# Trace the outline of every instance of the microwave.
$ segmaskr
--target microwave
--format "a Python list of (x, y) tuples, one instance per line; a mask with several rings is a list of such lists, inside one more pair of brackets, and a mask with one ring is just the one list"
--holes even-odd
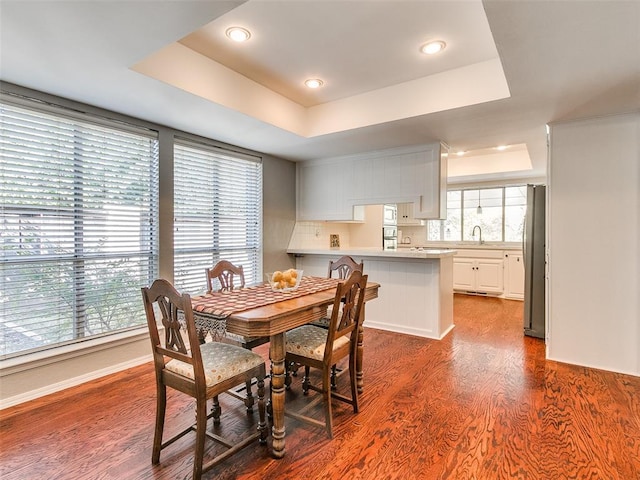
[(397, 225), (397, 208), (395, 204), (384, 204), (384, 212), (383, 221), (384, 225)]

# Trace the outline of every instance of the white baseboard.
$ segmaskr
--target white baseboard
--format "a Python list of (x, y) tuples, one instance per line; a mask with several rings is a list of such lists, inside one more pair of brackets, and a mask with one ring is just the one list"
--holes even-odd
[(377, 329), (399, 333), (407, 334), (427, 338), (439, 340), (441, 338), (434, 334), (431, 330), (418, 329), (386, 323), (373, 321), (367, 318), (364, 326), (365, 328), (369, 327)]
[(441, 340), (449, 334), (455, 327), (456, 326), (452, 324), (443, 332), (439, 338), (439, 340)]
[(142, 357), (135, 358), (127, 361), (85, 374), (43, 387), (0, 400), (0, 410), (10, 407), (32, 400), (72, 387), (115, 373), (152, 361), (154, 357), (150, 354)]

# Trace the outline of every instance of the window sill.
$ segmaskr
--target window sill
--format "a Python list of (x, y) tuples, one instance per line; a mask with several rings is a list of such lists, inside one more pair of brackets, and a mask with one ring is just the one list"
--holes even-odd
[(50, 349), (0, 361), (0, 378), (6, 376), (40, 367), (62, 361), (138, 341), (144, 338), (148, 338), (148, 331), (147, 326), (128, 331), (102, 337), (82, 342)]
[(458, 249), (462, 248), (469, 249), (486, 249), (509, 250), (522, 250), (522, 244), (519, 242), (485, 242), (481, 244), (471, 241), (462, 241), (458, 242), (446, 241), (439, 242), (432, 241), (426, 242), (426, 246), (444, 248)]

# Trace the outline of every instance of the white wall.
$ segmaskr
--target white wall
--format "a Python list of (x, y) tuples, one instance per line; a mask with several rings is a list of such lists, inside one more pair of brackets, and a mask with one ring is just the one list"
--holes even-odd
[(269, 272), (296, 266), (295, 262), (285, 251), (295, 225), (295, 163), (265, 155), (263, 161), (263, 272)]
[(360, 223), (350, 224), (350, 247), (373, 247), (382, 248), (382, 234), (384, 210), (383, 205), (366, 205), (364, 208), (364, 223)]
[(547, 355), (549, 359), (619, 372), (640, 375), (640, 126), (640, 114), (634, 113), (557, 124), (552, 126), (548, 194), (549, 207), (548, 226), (549, 279)]

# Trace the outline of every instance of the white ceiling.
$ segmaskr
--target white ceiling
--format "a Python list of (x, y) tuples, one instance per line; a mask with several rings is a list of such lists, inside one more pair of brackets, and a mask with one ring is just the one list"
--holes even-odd
[[(455, 150), (477, 151), (497, 145), (519, 145), (503, 154), (478, 155), (465, 165), (451, 165), (459, 180), (544, 176), (546, 169), (546, 123), (574, 118), (640, 110), (640, 1), (527, 1), (459, 0), (437, 1), (202, 1), (58, 1), (0, 0), (0, 79), (295, 161), (356, 153), (443, 140)], [(246, 25), (254, 35), (245, 45), (230, 44), (223, 35), (230, 24)], [(443, 38), (449, 47), (436, 58), (418, 54), (419, 45), (432, 38)], [(324, 88), (310, 93), (300, 85), (310, 75), (325, 79)], [(522, 143), (530, 157), (531, 168), (523, 157)]]
[[(333, 1), (278, 2), (248, 1), (182, 39), (180, 43), (306, 107), (340, 99), (496, 58), (498, 54), (480, 0), (463, 2)], [(448, 41), (447, 54), (429, 57), (419, 52), (419, 47), (429, 40), (444, 38)], [(229, 26), (247, 27), (253, 33), (250, 41), (243, 44), (230, 42), (224, 33)], [(325, 83), (322, 89), (310, 90), (303, 85), (304, 79), (321, 77)]]

